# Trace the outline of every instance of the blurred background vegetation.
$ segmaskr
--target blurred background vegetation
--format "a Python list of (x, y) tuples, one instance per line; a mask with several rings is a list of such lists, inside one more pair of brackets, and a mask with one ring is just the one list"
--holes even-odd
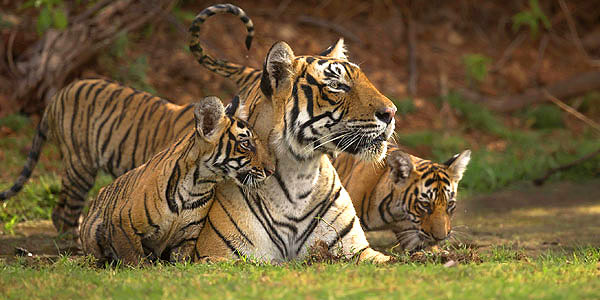
[[(596, 1), (586, 0), (570, 1), (517, 0), (495, 1), (385, 1), (288, 1), (232, 1), (243, 8), (254, 21), (256, 36), (251, 51), (243, 47), (244, 28), (234, 16), (221, 16), (210, 19), (203, 29), (204, 44), (209, 52), (238, 63), (260, 68), (266, 52), (275, 41), (283, 40), (289, 43), (296, 54), (317, 54), (341, 37), (345, 37), (351, 61), (358, 63), (377, 88), (397, 105), (397, 142), (412, 154), (438, 161), (444, 161), (456, 153), (468, 148), (473, 150), (472, 160), (461, 186), (464, 195), (487, 193), (508, 187), (527, 185), (550, 169), (573, 161), (600, 148), (599, 132), (541, 96), (522, 104), (510, 102), (531, 91), (549, 90), (583, 74), (598, 72), (600, 51), (600, 11)], [(188, 27), (195, 14), (215, 1), (174, 1), (173, 5), (134, 30), (117, 32), (105, 46), (66, 76), (66, 82), (78, 78), (101, 77), (110, 78), (183, 104), (211, 94), (230, 99), (235, 91), (234, 84), (200, 67), (187, 49)], [(10, 60), (17, 60), (33, 44), (51, 33), (69, 30), (78, 14), (103, 1), (56, 0), (0, 1), (0, 37), (2, 41), (0, 74), (5, 80), (0, 86), (0, 161), (4, 169), (0, 176), (0, 188), (7, 188), (20, 172), (45, 100), (39, 107), (19, 105), (11, 87)], [(56, 175), (60, 170), (60, 160), (56, 148), (47, 145), (31, 182), (17, 198), (2, 204), (0, 219), (8, 229), (17, 221), (48, 217), (60, 186)], [(600, 82), (593, 81), (590, 87), (561, 95), (554, 95), (593, 121), (600, 122)], [(583, 182), (600, 176), (600, 157), (596, 156), (569, 169), (552, 175), (548, 184), (566, 180)], [(110, 182), (110, 178), (103, 176), (95, 188)]]

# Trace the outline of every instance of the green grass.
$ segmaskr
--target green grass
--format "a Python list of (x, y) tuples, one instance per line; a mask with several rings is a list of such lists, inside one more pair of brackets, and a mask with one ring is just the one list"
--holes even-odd
[(522, 257), (517, 250), (495, 248), (490, 253), (482, 254), (482, 263), (464, 263), (448, 268), (439, 263), (421, 262), (398, 263), (380, 266), (369, 264), (336, 263), (332, 264), (318, 263), (310, 265), (295, 262), (278, 265), (253, 263), (228, 262), (212, 264), (192, 264), (158, 265), (143, 269), (123, 267), (100, 269), (93, 267), (89, 259), (62, 257), (56, 263), (33, 262), (23, 259), (14, 263), (0, 263), (0, 293), (6, 299), (42, 299), (53, 298), (58, 295), (62, 298), (107, 299), (129, 299), (142, 297), (146, 299), (333, 299), (449, 299), (597, 299), (600, 295), (600, 272), (597, 265), (600, 258), (600, 250), (591, 248), (582, 249), (569, 254), (545, 254), (535, 258)]

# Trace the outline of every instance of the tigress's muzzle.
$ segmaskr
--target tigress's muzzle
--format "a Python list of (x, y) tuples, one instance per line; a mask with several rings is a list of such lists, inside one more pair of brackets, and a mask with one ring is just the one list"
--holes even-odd
[(383, 134), (373, 137), (366, 136), (359, 133), (356, 133), (348, 138), (336, 140), (336, 146), (343, 151), (353, 154), (358, 154), (370, 148), (377, 148), (382, 147), (382, 144), (386, 142), (386, 138)]

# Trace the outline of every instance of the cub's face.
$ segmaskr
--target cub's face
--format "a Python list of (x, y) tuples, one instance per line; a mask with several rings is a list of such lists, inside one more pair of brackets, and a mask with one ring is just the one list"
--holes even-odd
[[(383, 205), (378, 205), (383, 209), (382, 214), (387, 214), (387, 218), (390, 222), (388, 227), (395, 232), (399, 245), (405, 250), (415, 250), (436, 244), (448, 238), (452, 232), (451, 219), (456, 207), (456, 200), (458, 184), (470, 159), (470, 150), (463, 151), (444, 163), (440, 164), (409, 155), (398, 150), (388, 154), (387, 163), (390, 172), (388, 176), (391, 180), (386, 186), (390, 186), (385, 193), (377, 195)], [(381, 218), (386, 221), (386, 216)]]
[(245, 186), (254, 187), (270, 176), (274, 171), (274, 165), (267, 150), (256, 136), (253, 131), (245, 121), (232, 117), (228, 117), (230, 120), (230, 127), (224, 132), (217, 148), (221, 150), (215, 152), (211, 162), (212, 168), (217, 170), (225, 176), (232, 178), (238, 185)]
[(203, 164), (220, 176), (228, 177), (235, 181), (238, 185), (254, 187), (270, 176), (274, 171), (274, 165), (267, 150), (257, 137), (248, 123), (240, 119), (226, 115), (221, 101), (215, 97), (208, 97), (198, 104), (194, 111), (196, 124), (196, 130), (198, 134), (210, 147), (208, 153), (203, 156)]
[(274, 45), (267, 56), (261, 86), (263, 93), (274, 101), (283, 102), (284, 110), (283, 130), (282, 137), (291, 152), (300, 159), (310, 157), (316, 151), (331, 154), (346, 152), (356, 155), (366, 160), (379, 161), (384, 157), (387, 147), (386, 141), (394, 131), (394, 116), (396, 109), (392, 102), (376, 89), (357, 65), (348, 61), (343, 53), (343, 41), (340, 41), (320, 56), (295, 56), (287, 44), (280, 42)]

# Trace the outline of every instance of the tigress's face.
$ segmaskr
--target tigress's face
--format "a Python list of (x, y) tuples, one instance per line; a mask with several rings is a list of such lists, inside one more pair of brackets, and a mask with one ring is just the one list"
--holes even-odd
[(376, 89), (357, 65), (350, 62), (345, 58), (343, 41), (341, 40), (329, 49), (321, 56), (295, 56), (287, 44), (280, 42), (274, 45), (267, 56), (261, 86), (264, 95), (283, 107), (283, 121), (281, 136), (291, 153), (300, 160), (313, 156), (315, 152), (334, 154), (341, 152), (347, 152), (371, 161), (379, 161), (385, 156), (387, 145), (386, 141), (394, 131), (394, 117), (396, 109), (392, 102)]
[(458, 184), (470, 159), (470, 150), (463, 151), (444, 163), (440, 164), (419, 158), (397, 150), (388, 154), (387, 162), (390, 169), (389, 176), (392, 182), (388, 183), (391, 188), (387, 197), (381, 197), (381, 213), (388, 214), (390, 228), (395, 232), (398, 244), (405, 250), (416, 250), (436, 244), (448, 238), (452, 232), (451, 219), (456, 207), (456, 200)]
[[(274, 171), (274, 165), (267, 150), (257, 137), (255, 133), (248, 123), (236, 117), (225, 115), (221, 104), (217, 116), (212, 120), (205, 115), (196, 117), (197, 126), (208, 126), (202, 129), (204, 138), (213, 145), (212, 150), (208, 154), (204, 156), (204, 165), (220, 176), (229, 177), (241, 186), (255, 187), (270, 176)], [(210, 132), (205, 135), (204, 132)], [(212, 130), (209, 128), (213, 126)]]

